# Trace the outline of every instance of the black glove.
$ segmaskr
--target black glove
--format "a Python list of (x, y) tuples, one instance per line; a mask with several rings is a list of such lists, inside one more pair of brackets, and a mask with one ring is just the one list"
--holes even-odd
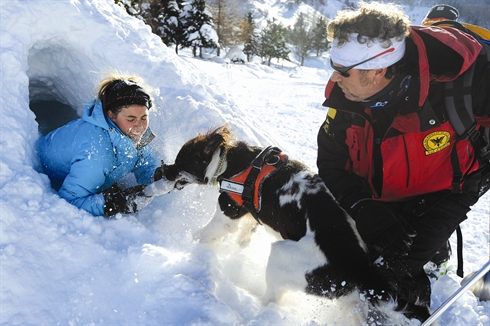
[(155, 169), (154, 174), (154, 178), (153, 176), (154, 181), (157, 181), (163, 178), (164, 178), (165, 173), (164, 175), (165, 167), (166, 167), (163, 160), (161, 160), (161, 166)]
[(134, 213), (138, 211), (146, 206), (152, 201), (153, 197), (145, 195), (143, 191), (147, 185), (140, 185), (122, 190), (116, 186), (114, 186), (102, 192), (105, 200), (104, 211), (105, 216), (112, 216), (118, 213), (122, 213), (127, 214)]
[(354, 211), (351, 215), (356, 222), (357, 229), (362, 238), (367, 244), (372, 246), (381, 254), (388, 254), (405, 255), (410, 251), (410, 247), (412, 243), (412, 238), (416, 236), (416, 233), (406, 221), (403, 217), (389, 210), (380, 202), (369, 200), (358, 209)]

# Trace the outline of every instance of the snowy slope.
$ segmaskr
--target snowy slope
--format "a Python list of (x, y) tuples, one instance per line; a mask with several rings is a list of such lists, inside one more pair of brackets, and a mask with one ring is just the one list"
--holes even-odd
[[(262, 305), (259, 298), (265, 290), (264, 271), (272, 239), (261, 229), (255, 234), (249, 248), (238, 248), (232, 235), (216, 248), (194, 242), (192, 234), (204, 226), (213, 214), (218, 193), (215, 188), (191, 186), (182, 191), (159, 197), (141, 212), (115, 220), (94, 217), (60, 199), (50, 187), (47, 177), (40, 173), (35, 144), (39, 136), (34, 113), (29, 108), (29, 101), (50, 99), (68, 105), (79, 113), (86, 102), (91, 99), (101, 72), (113, 68), (140, 75), (154, 88), (157, 111), (151, 112), (151, 126), (158, 136), (155, 145), (161, 158), (170, 163), (186, 139), (227, 122), (238, 137), (258, 145), (278, 145), (293, 156), (315, 168), (316, 133), (326, 113), (322, 107), (323, 88), (331, 72), (326, 59), (311, 59), (301, 68), (285, 63), (269, 67), (255, 63), (244, 65), (228, 65), (220, 60), (197, 60), (186, 56), (178, 57), (169, 49), (141, 22), (128, 16), (110, 1), (95, 0), (73, 1), (4, 1), (0, 1), (0, 108), (2, 115), (0, 122), (0, 324), (74, 324), (202, 325), (355, 324), (359, 321), (349, 302), (333, 302), (297, 293), (289, 293), (277, 304)], [(463, 223), (467, 273), (477, 269), (488, 260), (488, 224), (490, 196), (486, 195), (476, 206), (467, 222)], [(490, 307), (467, 292), (441, 320), (448, 325), (490, 325)], [(435, 308), (458, 287), (459, 278), (452, 272), (434, 284), (433, 303)]]

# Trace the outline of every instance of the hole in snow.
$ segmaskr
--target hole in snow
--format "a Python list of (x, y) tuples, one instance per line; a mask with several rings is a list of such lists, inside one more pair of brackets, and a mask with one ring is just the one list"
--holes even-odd
[[(51, 40), (47, 42), (38, 42), (29, 50), (27, 75), (29, 79), (29, 97), (30, 109), (35, 113), (39, 128), (39, 132), (43, 135), (56, 128), (80, 116), (83, 105), (90, 98), (93, 84), (88, 78), (88, 74), (93, 68), (90, 60), (86, 59), (78, 52), (72, 49), (61, 41)], [(78, 113), (75, 108), (80, 108)]]
[(71, 107), (58, 101), (54, 100), (39, 100), (35, 101), (30, 101), (30, 109), (34, 112), (36, 116), (36, 120), (39, 126), (39, 131), (41, 135), (45, 135), (51, 131), (63, 125), (64, 125), (70, 121), (78, 118), (77, 112)]

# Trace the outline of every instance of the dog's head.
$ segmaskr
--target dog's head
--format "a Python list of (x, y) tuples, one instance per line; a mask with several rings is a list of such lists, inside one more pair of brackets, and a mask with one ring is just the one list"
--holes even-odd
[(231, 139), (231, 134), (225, 125), (214, 130), (191, 139), (185, 143), (178, 153), (174, 165), (163, 165), (163, 174), (169, 181), (176, 181), (176, 188), (181, 189), (186, 185), (192, 183), (205, 184), (209, 183), (219, 167), (220, 153), (222, 148), (227, 147)]

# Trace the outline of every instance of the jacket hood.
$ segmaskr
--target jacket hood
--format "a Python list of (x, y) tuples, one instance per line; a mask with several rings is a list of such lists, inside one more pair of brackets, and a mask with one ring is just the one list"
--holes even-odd
[[(418, 50), (420, 81), (420, 91), (419, 106), (422, 106), (426, 99), (429, 91), (429, 83), (433, 80), (440, 82), (446, 82), (454, 80), (465, 72), (471, 66), (478, 56), (482, 48), (481, 44), (473, 37), (455, 28), (448, 27), (424, 26), (411, 26), (410, 38), (415, 44)], [(445, 64), (444, 60), (452, 55), (457, 54), (457, 59)], [(433, 37), (434, 41), (432, 39), (428, 40), (427, 36)], [(435, 69), (440, 65), (443, 69)]]
[(110, 126), (109, 126), (102, 108), (102, 104), (100, 100), (94, 99), (85, 105), (84, 110), (82, 114), (82, 119), (94, 125), (102, 128), (106, 130), (110, 130)]

